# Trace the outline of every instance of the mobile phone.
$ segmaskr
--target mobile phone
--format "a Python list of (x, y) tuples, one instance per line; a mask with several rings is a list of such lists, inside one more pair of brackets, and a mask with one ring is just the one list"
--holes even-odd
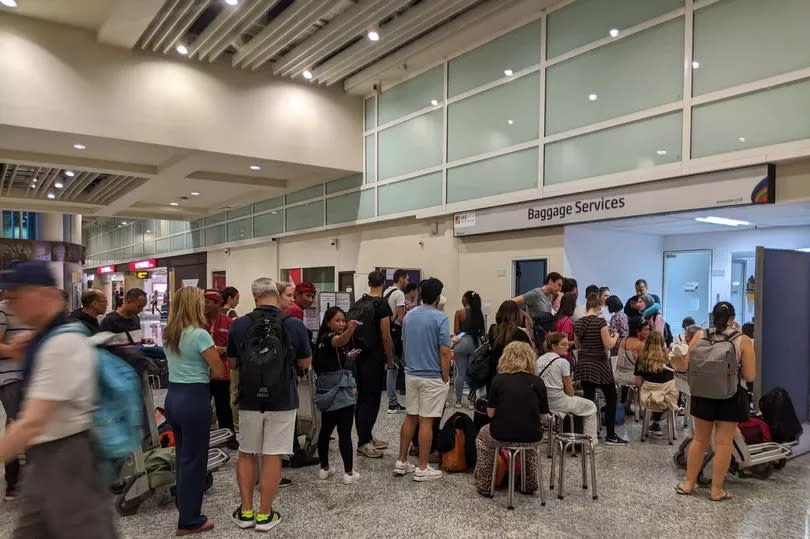
[(364, 323), (363, 321), (355, 320), (357, 326), (361, 326), (365, 324)]
[(460, 340), (461, 339), (466, 335), (466, 333), (462, 331), (463, 332), (459, 332), (456, 336), (456, 338)]

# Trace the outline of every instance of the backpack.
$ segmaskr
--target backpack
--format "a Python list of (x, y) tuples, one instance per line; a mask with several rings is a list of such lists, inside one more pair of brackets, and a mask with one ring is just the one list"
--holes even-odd
[(550, 313), (543, 312), (538, 317), (534, 318), (533, 325), (533, 331), (534, 343), (541, 349), (545, 340), (547, 333), (555, 331), (555, 317)]
[(670, 349), (674, 340), (673, 335), (671, 331), (671, 328), (668, 322), (665, 322), (664, 331), (664, 335), (665, 343), (668, 349)]
[(477, 348), (470, 354), (467, 367), (467, 379), (471, 387), (477, 388), (486, 384), (490, 377), (490, 373), (491, 367), (490, 362), (491, 348), (488, 339), (485, 337)]
[(778, 443), (786, 443), (796, 441), (803, 431), (802, 425), (798, 418), (790, 396), (783, 387), (774, 387), (759, 399), (759, 407), (765, 422), (769, 427), (773, 440)]
[(688, 379), (691, 395), (697, 397), (722, 400), (730, 398), (737, 394), (740, 383), (740, 367), (733, 341), (741, 335), (738, 331), (728, 335), (709, 332), (698, 343), (692, 350), (688, 370)]
[(282, 322), (287, 318), (279, 311), (260, 311), (256, 310), (246, 316), (253, 322), (241, 347), (239, 363), (239, 391), (238, 400), (240, 407), (246, 410), (268, 411), (277, 409), (291, 398), (291, 386), (296, 377), (293, 347), (288, 333)]
[(767, 424), (759, 418), (751, 417), (749, 420), (738, 424), (738, 426), (745, 440), (746, 444), (756, 444), (768, 442), (773, 442), (770, 430)]
[(376, 312), (377, 306), (382, 299), (364, 294), (359, 300), (354, 303), (347, 313), (346, 318), (348, 321), (355, 320), (362, 323), (355, 331), (352, 337), (353, 347), (366, 351), (375, 350), (379, 343), (379, 333), (377, 325)]
[(474, 425), (470, 417), (462, 412), (457, 412), (447, 420), (440, 430), (437, 448), (441, 455), (441, 468), (448, 472), (466, 472), (475, 467), (476, 460), (475, 437)]
[[(396, 313), (394, 309), (391, 319), (390, 329), (393, 347), (395, 356), (401, 359), (403, 354), (402, 327), (400, 324), (396, 324), (394, 321), (396, 317)], [(399, 289), (393, 287), (383, 298), (387, 304), (391, 295)]]

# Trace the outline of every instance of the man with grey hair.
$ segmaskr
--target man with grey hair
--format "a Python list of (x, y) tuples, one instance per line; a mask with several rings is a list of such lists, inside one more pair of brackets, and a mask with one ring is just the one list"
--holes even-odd
[(106, 313), (108, 302), (106, 295), (100, 290), (91, 288), (82, 293), (81, 299), (82, 307), (72, 312), (69, 316), (70, 319), (80, 322), (87, 327), (92, 334), (99, 333), (101, 330), (98, 318)]
[[(279, 296), (276, 284), (271, 278), (260, 278), (253, 281), (251, 288), (256, 306), (252, 313), (234, 320), (229, 332), (227, 352), (232, 368), (239, 372), (239, 456), (237, 464), (237, 478), (240, 491), (241, 503), (232, 514), (232, 520), (240, 528), (254, 528), (258, 531), (269, 531), (281, 521), (281, 515), (271, 507), (281, 480), (281, 457), (293, 453), (296, 411), (299, 405), (296, 383), (295, 367), (309, 368), (311, 361), (311, 349), (307, 331), (301, 320), (285, 316), (278, 306)], [(260, 505), (258, 511), (253, 511), (253, 496), (258, 468), (258, 454), (262, 454), (262, 467), (260, 479)]]

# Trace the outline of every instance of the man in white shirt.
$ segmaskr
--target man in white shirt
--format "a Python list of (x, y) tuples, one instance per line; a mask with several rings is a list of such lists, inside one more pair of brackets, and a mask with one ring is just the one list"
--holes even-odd
[(592, 284), (586, 288), (585, 294), (583, 298), (583, 302), (576, 306), (572, 317), (574, 321), (585, 316), (586, 309), (585, 304), (588, 297), (592, 294), (599, 294), (599, 286)]
[[(388, 303), (393, 315), (391, 319), (391, 330), (394, 349), (394, 355), (397, 363), (401, 363), (402, 357), (402, 325), (405, 315), (405, 308), (406, 300), (404, 291), (410, 281), (407, 271), (402, 269), (397, 269), (393, 276), (393, 284), (384, 292), (383, 297)], [(400, 366), (395, 363), (393, 367), (389, 366), (386, 372), (386, 389), (388, 397), (388, 413), (393, 414), (406, 410), (399, 402), (396, 389), (397, 380)]]

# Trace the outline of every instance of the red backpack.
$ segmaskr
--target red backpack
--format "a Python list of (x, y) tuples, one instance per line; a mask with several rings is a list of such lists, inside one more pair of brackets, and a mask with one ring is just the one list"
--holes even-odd
[(773, 442), (769, 426), (762, 420), (753, 416), (749, 420), (738, 424), (738, 426), (747, 444), (758, 444), (760, 443)]

